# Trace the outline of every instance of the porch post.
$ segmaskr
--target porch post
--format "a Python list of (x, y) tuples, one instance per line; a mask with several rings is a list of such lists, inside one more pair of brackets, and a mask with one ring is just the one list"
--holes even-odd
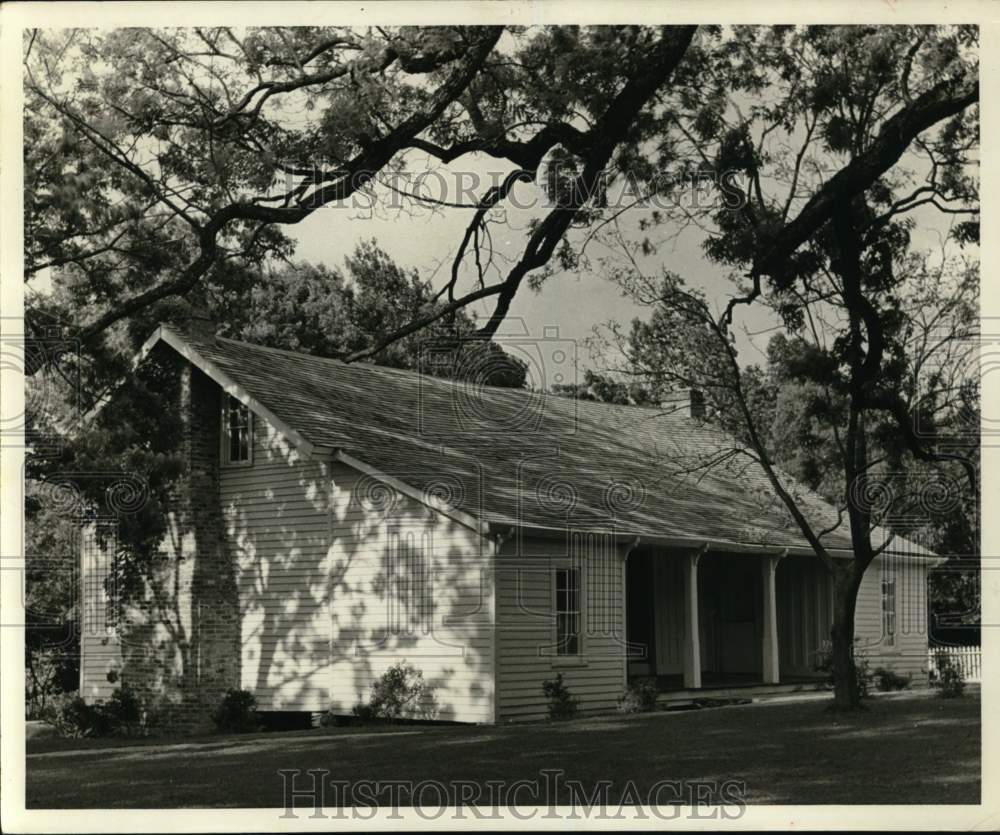
[(627, 605), (628, 573), (627, 569), (628, 557), (639, 545), (641, 541), (641, 537), (636, 537), (634, 541), (624, 547), (622, 551), (621, 572), (621, 645), (623, 653), (623, 687), (627, 689), (628, 685), (628, 672), (629, 650), (630, 646), (628, 638), (628, 612)]
[(685, 604), (685, 634), (683, 684), (686, 689), (696, 689), (701, 687), (701, 663), (698, 594), (698, 577), (697, 566), (703, 550), (686, 553), (683, 557), (683, 569)]
[(779, 655), (775, 577), (778, 563), (783, 555), (769, 555), (762, 559), (763, 583), (763, 632), (762, 663), (763, 683), (768, 684), (779, 684)]

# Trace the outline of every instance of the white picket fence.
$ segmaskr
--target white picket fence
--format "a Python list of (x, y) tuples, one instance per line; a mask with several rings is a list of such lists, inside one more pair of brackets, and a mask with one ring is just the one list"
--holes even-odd
[(981, 646), (956, 646), (954, 647), (931, 647), (928, 651), (928, 669), (935, 670), (937, 662), (935, 657), (941, 654), (946, 655), (954, 666), (960, 670), (965, 681), (981, 683)]

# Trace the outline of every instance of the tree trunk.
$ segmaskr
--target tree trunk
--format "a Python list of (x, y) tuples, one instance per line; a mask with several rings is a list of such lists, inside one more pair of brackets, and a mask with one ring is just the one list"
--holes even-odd
[(856, 710), (860, 708), (860, 697), (857, 674), (854, 658), (855, 614), (857, 595), (860, 585), (860, 578), (856, 576), (854, 564), (836, 570), (834, 577), (835, 591), (833, 623), (831, 629), (832, 672), (834, 684), (834, 710)]

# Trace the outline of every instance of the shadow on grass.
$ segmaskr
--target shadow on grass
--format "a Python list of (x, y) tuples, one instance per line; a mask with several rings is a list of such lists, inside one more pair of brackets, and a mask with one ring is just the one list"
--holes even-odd
[(613, 802), (630, 780), (642, 794), (659, 781), (738, 780), (745, 784), (747, 803), (805, 804), (818, 803), (978, 803), (980, 795), (980, 700), (943, 700), (917, 695), (903, 699), (876, 699), (864, 714), (828, 714), (815, 701), (728, 707), (674, 714), (660, 712), (630, 716), (589, 717), (566, 722), (484, 727), (331, 728), (308, 731), (186, 741), (33, 753), (27, 759), (27, 799), (31, 808), (269, 806), (283, 808), (281, 769), (325, 769), (332, 780), (475, 782), (537, 780), (543, 769), (555, 769), (587, 786), (611, 779)]

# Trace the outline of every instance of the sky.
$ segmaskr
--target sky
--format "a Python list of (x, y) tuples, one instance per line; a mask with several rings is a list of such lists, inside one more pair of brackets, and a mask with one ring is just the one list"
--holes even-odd
[[(519, 291), (496, 340), (529, 363), (529, 384), (540, 387), (582, 379), (584, 369), (606, 367), (608, 361), (591, 351), (587, 341), (595, 329), (613, 320), (626, 326), (634, 317), (648, 318), (650, 310), (633, 302), (602, 272), (598, 259), (611, 253), (594, 241), (587, 245), (593, 268), (576, 273), (558, 272), (537, 293), (524, 284)], [(340, 267), (359, 241), (372, 238), (402, 267), (416, 269), (422, 278), (441, 288), (450, 275), (451, 263), (472, 214), (470, 210), (448, 208), (437, 212), (422, 210), (415, 214), (390, 208), (372, 212), (365, 206), (326, 206), (286, 231), (297, 243), (296, 259)], [(690, 284), (704, 288), (711, 298), (724, 300), (732, 288), (724, 270), (708, 261), (701, 251), (701, 233), (692, 229), (661, 246), (654, 256), (638, 259), (646, 275), (656, 275), (662, 266), (683, 276)], [(491, 159), (479, 155), (462, 159), (462, 168), (444, 167), (444, 175), (425, 179), (423, 194), (457, 202), (463, 189), (465, 204), (501, 178), (510, 169)], [(494, 227), (494, 245), (512, 259), (521, 253), (527, 237), (527, 219), (544, 215), (544, 209), (536, 207), (543, 194), (535, 184), (525, 184), (513, 192), (511, 202), (524, 209), (507, 210), (507, 224)], [(767, 332), (753, 340), (741, 331), (736, 335), (743, 362), (762, 362)], [(775, 324), (761, 308), (742, 316), (751, 331), (764, 331)], [(622, 229), (641, 238), (638, 226), (641, 209), (634, 209), (622, 216)], [(475, 267), (470, 260), (462, 272), (464, 292), (475, 288)], [(484, 318), (492, 311), (493, 298), (472, 305), (469, 310)], [(494, 271), (486, 283), (498, 281), (502, 274)]]
[[(613, 320), (627, 326), (634, 317), (649, 318), (650, 310), (631, 301), (606, 275), (597, 260), (610, 252), (593, 242), (587, 246), (593, 267), (578, 273), (557, 272), (537, 293), (523, 284), (514, 300), (509, 315), (496, 340), (529, 364), (529, 385), (542, 388), (583, 379), (584, 370), (606, 368), (609, 360), (587, 344), (595, 329)], [(363, 205), (324, 207), (285, 232), (297, 241), (296, 259), (340, 267), (359, 241), (373, 238), (402, 267), (414, 269), (437, 288), (443, 286), (449, 276), (453, 258), (471, 216), (469, 209), (403, 211), (397, 207), (373, 211)], [(691, 285), (702, 288), (721, 309), (734, 290), (726, 270), (710, 261), (701, 250), (704, 233), (693, 227), (675, 236), (676, 228), (667, 227), (659, 233), (667, 239), (652, 256), (637, 259), (646, 275), (656, 275), (662, 267), (679, 274)], [(511, 170), (502, 163), (479, 154), (434, 170), (441, 173), (424, 179), (422, 193), (438, 199), (468, 203)], [(535, 184), (517, 185), (510, 201), (524, 209), (508, 211), (507, 224), (494, 227), (494, 245), (512, 259), (521, 253), (527, 237), (527, 220), (545, 214), (538, 204), (543, 194)], [(736, 345), (742, 365), (764, 362), (767, 340), (777, 327), (776, 318), (760, 305), (740, 308), (735, 321)], [(915, 248), (936, 249), (950, 220), (930, 208), (911, 213), (917, 223), (913, 240)], [(639, 217), (648, 211), (635, 208), (621, 217), (623, 231), (640, 239)], [(472, 261), (466, 262), (461, 287), (467, 292), (475, 287)], [(482, 318), (490, 313), (495, 299), (489, 298), (469, 307)], [(397, 187), (416, 191), (417, 185), (397, 181)], [(499, 270), (486, 278), (489, 284), (501, 279)]]

